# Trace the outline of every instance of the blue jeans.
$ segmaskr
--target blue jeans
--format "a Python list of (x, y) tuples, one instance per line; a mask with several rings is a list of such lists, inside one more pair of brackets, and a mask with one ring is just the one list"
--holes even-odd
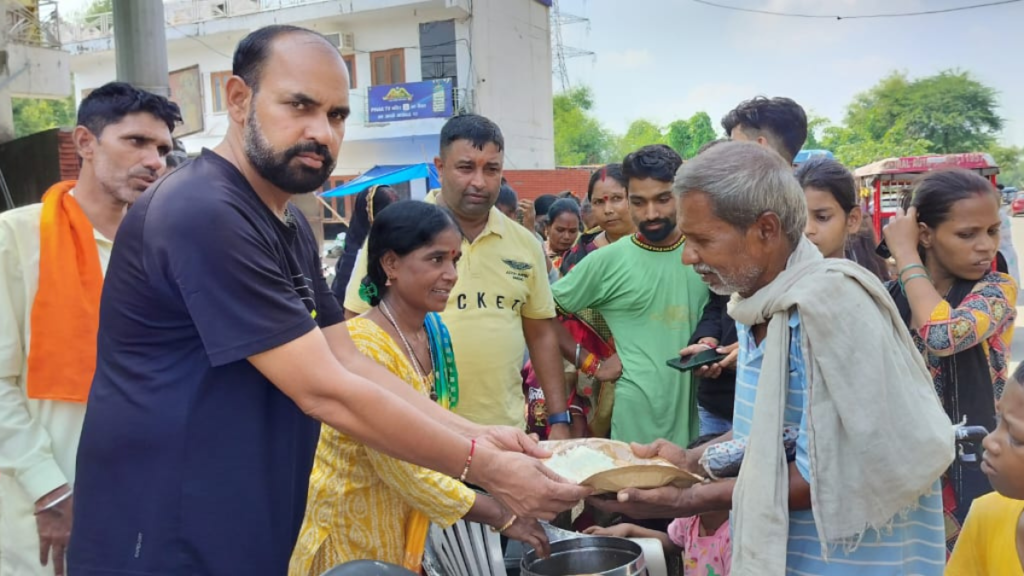
[(728, 420), (710, 412), (698, 405), (699, 427), (699, 434), (702, 436), (713, 434), (717, 436), (724, 434), (732, 429), (732, 423)]

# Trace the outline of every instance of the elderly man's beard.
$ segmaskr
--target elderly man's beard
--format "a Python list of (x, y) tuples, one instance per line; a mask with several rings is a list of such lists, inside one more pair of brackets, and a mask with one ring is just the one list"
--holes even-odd
[[(251, 111), (244, 132), (244, 150), (247, 158), (258, 174), (279, 189), (290, 194), (301, 194), (310, 192), (320, 187), (329, 177), (335, 166), (335, 160), (327, 147), (312, 141), (304, 141), (281, 152), (276, 152), (264, 136), (253, 111)], [(322, 164), (318, 169), (298, 163), (293, 163), (297, 156), (310, 153), (318, 155), (322, 160)]]
[(715, 294), (724, 295), (730, 295), (734, 293), (750, 294), (757, 280), (764, 271), (763, 267), (750, 266), (744, 267), (733, 273), (725, 273), (705, 264), (698, 264), (693, 266), (694, 271), (702, 275), (702, 279)]

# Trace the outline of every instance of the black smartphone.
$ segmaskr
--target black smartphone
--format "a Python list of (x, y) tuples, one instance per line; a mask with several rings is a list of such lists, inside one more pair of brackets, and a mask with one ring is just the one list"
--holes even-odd
[(891, 252), (888, 247), (885, 239), (883, 239), (876, 249), (876, 254), (884, 259), (888, 259), (892, 257)]
[(724, 359), (727, 355), (718, 353), (715, 349), (710, 349), (688, 356), (682, 356), (668, 360), (667, 365), (680, 371), (685, 372), (707, 365), (713, 364)]

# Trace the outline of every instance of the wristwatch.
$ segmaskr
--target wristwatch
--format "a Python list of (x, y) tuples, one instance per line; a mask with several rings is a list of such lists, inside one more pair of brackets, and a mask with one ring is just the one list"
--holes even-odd
[(559, 413), (549, 415), (547, 419), (549, 425), (562, 424), (571, 425), (571, 412), (567, 410), (567, 411)]

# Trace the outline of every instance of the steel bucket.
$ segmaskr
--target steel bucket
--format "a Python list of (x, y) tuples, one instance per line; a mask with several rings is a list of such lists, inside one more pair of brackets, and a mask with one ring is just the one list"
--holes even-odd
[(551, 555), (547, 558), (539, 558), (535, 550), (530, 550), (524, 554), (521, 564), (521, 576), (648, 576), (642, 549), (639, 545), (626, 539), (602, 536), (562, 540), (551, 543)]

